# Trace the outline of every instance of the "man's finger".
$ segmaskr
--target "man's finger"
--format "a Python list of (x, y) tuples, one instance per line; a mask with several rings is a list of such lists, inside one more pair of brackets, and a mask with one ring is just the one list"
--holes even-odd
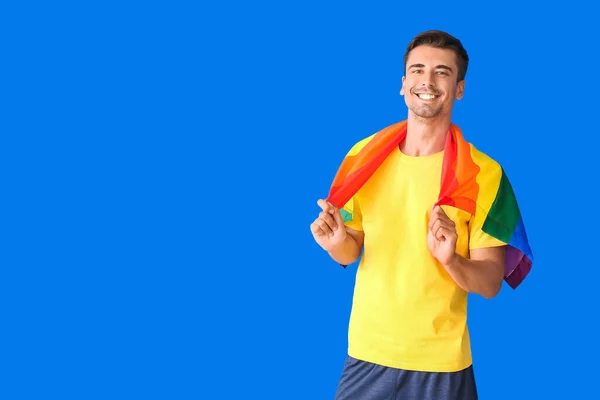
[(435, 211), (445, 218), (450, 218), (442, 206), (437, 206), (434, 208), (438, 211)]
[(336, 208), (336, 212), (333, 215), (333, 216), (335, 220), (338, 225), (338, 226), (343, 227), (344, 225), (345, 224), (340, 212)]
[(450, 235), (455, 232), (454, 226), (452, 221), (445, 221), (438, 218), (430, 229), (433, 235), (440, 240), (442, 239), (442, 236), (447, 238)]
[(436, 239), (442, 241), (447, 240), (449, 236), (449, 229), (442, 225), (439, 225), (432, 231)]
[(441, 225), (450, 230), (454, 229), (455, 225), (453, 221), (450, 219), (439, 219)]
[(454, 227), (455, 225), (454, 221), (440, 208), (442, 207), (437, 206), (432, 212), (430, 216), (429, 225), (428, 225), (430, 229), (431, 229), (436, 221), (439, 220), (446, 223), (451, 227)]
[(321, 207), (323, 211), (327, 213), (332, 214), (334, 213), (334, 208), (331, 204), (326, 201), (322, 199), (317, 200), (317, 204)]
[(428, 229), (433, 233), (435, 233), (439, 227), (441, 223), (442, 222), (438, 219), (433, 219), (435, 220), (431, 220)]
[(314, 221), (311, 225), (310, 223), (310, 231), (314, 234), (312, 235), (321, 236), (325, 236), (327, 235), (323, 229), (315, 222)]
[(333, 216), (324, 211), (319, 214), (319, 218), (326, 222), (331, 229), (336, 230), (338, 225), (335, 220)]
[(446, 230), (444, 227), (440, 226), (433, 232), (435, 232), (434, 235), (436, 238), (437, 239), (441, 241), (446, 239), (445, 234), (444, 234)]
[(433, 228), (434, 224), (436, 224), (439, 219), (437, 216), (432, 213), (430, 216), (429, 222), (428, 225), (428, 229), (432, 230), (431, 229)]
[(325, 233), (321, 228), (317, 222), (317, 220), (310, 225), (311, 231), (314, 234), (320, 234), (318, 235), (325, 234)]
[(429, 227), (430, 230), (435, 231), (440, 227), (453, 228), (451, 221), (444, 220), (440, 218), (436, 218), (430, 222)]
[(431, 229), (437, 221), (442, 219), (442, 216), (439, 211), (439, 206), (437, 207), (435, 207), (430, 214), (428, 227)]
[(448, 228), (444, 226), (440, 226), (435, 232), (434, 230), (434, 236), (439, 240), (450, 240), (455, 237), (457, 237), (456, 232), (452, 229)]
[(434, 224), (431, 230), (432, 230), (432, 232), (436, 238), (439, 238), (438, 234), (441, 229), (444, 228), (444, 225), (442, 221), (441, 220), (437, 220)]
[(333, 231), (329, 225), (323, 219), (319, 218), (316, 223), (317, 223), (320, 228), (328, 235), (333, 234)]
[(432, 215), (434, 214), (440, 217), (441, 218), (449, 218), (441, 206), (435, 206), (432, 211), (431, 213)]

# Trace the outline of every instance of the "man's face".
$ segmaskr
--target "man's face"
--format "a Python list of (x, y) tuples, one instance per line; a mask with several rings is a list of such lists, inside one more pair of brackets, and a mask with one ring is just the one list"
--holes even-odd
[(413, 49), (409, 55), (406, 66), (406, 75), (402, 79), (402, 88), (400, 94), (404, 96), (406, 104), (410, 111), (420, 118), (432, 118), (445, 115), (451, 115), (454, 99), (462, 99), (465, 81), (457, 82), (458, 71), (455, 54), (452, 50), (435, 48), (428, 46), (420, 46)]

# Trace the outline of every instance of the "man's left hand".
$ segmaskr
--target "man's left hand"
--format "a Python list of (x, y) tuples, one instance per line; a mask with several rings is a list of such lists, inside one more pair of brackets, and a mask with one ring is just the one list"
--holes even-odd
[(446, 266), (450, 265), (455, 260), (456, 254), (456, 250), (457, 234), (455, 224), (446, 214), (440, 206), (435, 206), (431, 212), (428, 227), (428, 232), (427, 241), (430, 252), (442, 265)]

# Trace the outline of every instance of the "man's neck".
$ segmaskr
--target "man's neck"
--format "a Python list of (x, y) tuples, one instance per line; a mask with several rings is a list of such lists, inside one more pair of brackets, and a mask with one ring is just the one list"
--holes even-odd
[(424, 119), (410, 114), (407, 123), (407, 134), (405, 139), (400, 145), (400, 150), (405, 154), (412, 156), (425, 156), (434, 154), (443, 151), (445, 146), (447, 134), (450, 126), (450, 122), (449, 118), (435, 119)]

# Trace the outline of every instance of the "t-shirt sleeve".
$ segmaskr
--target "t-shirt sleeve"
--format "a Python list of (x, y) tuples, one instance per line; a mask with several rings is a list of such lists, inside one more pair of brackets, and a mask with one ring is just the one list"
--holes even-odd
[(483, 224), (485, 220), (485, 216), (483, 212), (479, 212), (469, 220), (469, 248), (473, 249), (491, 247), (495, 247), (505, 245), (505, 243), (491, 236), (483, 231)]
[(344, 206), (340, 211), (342, 217), (344, 221), (345, 226), (355, 230), (361, 231), (363, 230), (362, 223), (362, 217), (358, 195), (354, 195)]

